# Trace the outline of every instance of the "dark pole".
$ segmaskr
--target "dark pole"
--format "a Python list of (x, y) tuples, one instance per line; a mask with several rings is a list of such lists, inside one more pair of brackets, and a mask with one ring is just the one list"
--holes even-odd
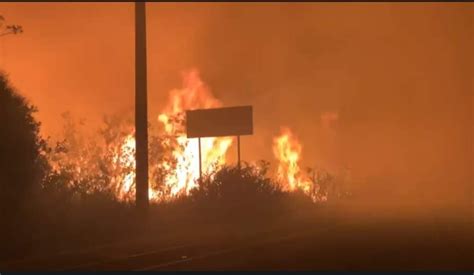
[(240, 148), (240, 135), (238, 135), (237, 138), (237, 142), (238, 158), (238, 168), (240, 171), (241, 167), (241, 163)]
[(145, 2), (135, 2), (135, 114), (136, 158), (136, 207), (141, 213), (145, 213), (148, 208), (148, 142), (147, 119), (147, 71), (146, 48), (146, 15)]
[(199, 150), (198, 149), (199, 161), (199, 183), (201, 186), (202, 182), (202, 171), (201, 154), (201, 139), (199, 136), (198, 140), (198, 144)]

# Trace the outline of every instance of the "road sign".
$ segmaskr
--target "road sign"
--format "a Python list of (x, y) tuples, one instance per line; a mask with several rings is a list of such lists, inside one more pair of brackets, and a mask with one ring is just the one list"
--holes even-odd
[(186, 111), (186, 130), (188, 138), (199, 138), (198, 147), (199, 145), (199, 161), (200, 179), (202, 174), (201, 167), (201, 151), (200, 138), (205, 137), (237, 136), (238, 164), (240, 168), (240, 135), (253, 135), (253, 110), (252, 106), (239, 106), (235, 107), (193, 110)]
[(249, 135), (253, 134), (253, 111), (252, 106), (240, 106), (236, 107), (193, 110), (186, 112), (186, 122), (187, 138), (206, 137), (232, 136), (245, 135)]

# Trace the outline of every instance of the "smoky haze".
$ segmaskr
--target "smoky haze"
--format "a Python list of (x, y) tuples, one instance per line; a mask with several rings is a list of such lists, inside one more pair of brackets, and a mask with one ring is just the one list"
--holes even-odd
[[(154, 121), (166, 102), (168, 91), (181, 85), (181, 72), (195, 67), (203, 79), (224, 106), (254, 105), (254, 135), (242, 138), (242, 156), (244, 160), (273, 159), (271, 142), (282, 126), (289, 126), (303, 144), (303, 166), (322, 166), (334, 171), (349, 166), (360, 193), (373, 200), (389, 202), (393, 200), (398, 207), (409, 201), (429, 205), (441, 202), (469, 209), (472, 197), (472, 77), (473, 19), (474, 5), (470, 3), (378, 3), (374, 4), (358, 3), (188, 3), (184, 4), (148, 3), (149, 119)], [(24, 26), (25, 34), (2, 38), (2, 66), (18, 89), (38, 107), (44, 134), (54, 136), (60, 131), (61, 112), (68, 111), (86, 119), (92, 128), (98, 125), (104, 113), (132, 112), (134, 104), (133, 3), (0, 3), (0, 11), (7, 20)]]

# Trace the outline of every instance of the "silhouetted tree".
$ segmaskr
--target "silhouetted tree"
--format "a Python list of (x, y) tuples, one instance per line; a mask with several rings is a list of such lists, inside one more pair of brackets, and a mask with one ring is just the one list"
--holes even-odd
[(42, 154), (45, 149), (45, 142), (39, 135), (39, 130), (40, 124), (34, 119), (33, 114), (37, 110), (34, 106), (28, 103), (24, 97), (19, 94), (10, 84), (5, 74), (0, 73), (0, 214), (3, 220), (13, 217), (18, 217), (26, 201), (33, 202), (32, 191), (40, 188), (40, 182), (46, 167), (46, 163)]

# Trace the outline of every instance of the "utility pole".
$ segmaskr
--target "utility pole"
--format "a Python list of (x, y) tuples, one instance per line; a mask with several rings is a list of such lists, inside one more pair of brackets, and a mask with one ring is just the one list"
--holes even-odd
[(149, 203), (148, 184), (148, 151), (147, 106), (147, 70), (146, 37), (146, 9), (145, 2), (135, 2), (135, 129), (136, 151), (136, 206), (140, 213), (145, 214), (147, 211)]

